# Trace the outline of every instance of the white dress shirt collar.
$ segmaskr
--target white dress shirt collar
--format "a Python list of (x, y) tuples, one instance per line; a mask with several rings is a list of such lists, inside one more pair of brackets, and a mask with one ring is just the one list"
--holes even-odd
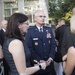
[(42, 33), (43, 31), (43, 26), (40, 27), (36, 25), (36, 26), (38, 29), (40, 33), (40, 28), (42, 28)]
[(1, 29), (5, 32), (7, 31), (3, 28)]

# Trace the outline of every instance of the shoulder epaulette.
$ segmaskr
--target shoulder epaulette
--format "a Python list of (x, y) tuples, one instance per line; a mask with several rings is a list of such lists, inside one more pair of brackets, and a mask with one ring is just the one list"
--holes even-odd
[(33, 26), (31, 26), (27, 29), (29, 30), (33, 29)]
[(52, 27), (44, 26), (46, 28), (50, 28)]

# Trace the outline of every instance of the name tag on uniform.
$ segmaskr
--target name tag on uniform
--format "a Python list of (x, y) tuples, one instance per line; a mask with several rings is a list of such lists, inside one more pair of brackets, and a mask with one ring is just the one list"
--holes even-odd
[(33, 38), (33, 40), (38, 40), (38, 38)]

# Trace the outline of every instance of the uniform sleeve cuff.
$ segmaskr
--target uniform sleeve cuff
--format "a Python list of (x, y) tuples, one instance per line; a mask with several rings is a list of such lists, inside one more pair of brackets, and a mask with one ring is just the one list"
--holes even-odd
[(54, 60), (50, 57), (49, 59), (52, 61)]

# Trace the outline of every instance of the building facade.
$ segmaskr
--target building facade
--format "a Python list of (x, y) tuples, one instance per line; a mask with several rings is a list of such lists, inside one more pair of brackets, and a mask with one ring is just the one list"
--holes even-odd
[(8, 20), (8, 19), (12, 14), (16, 12), (20, 12), (25, 14), (29, 17), (30, 23), (31, 24), (35, 23), (34, 22), (34, 18), (33, 20), (34, 14), (34, 13), (37, 9), (41, 9), (44, 10), (44, 11), (46, 15), (45, 23), (48, 23), (48, 0), (0, 0), (0, 24), (1, 22), (1, 21), (5, 19)]

